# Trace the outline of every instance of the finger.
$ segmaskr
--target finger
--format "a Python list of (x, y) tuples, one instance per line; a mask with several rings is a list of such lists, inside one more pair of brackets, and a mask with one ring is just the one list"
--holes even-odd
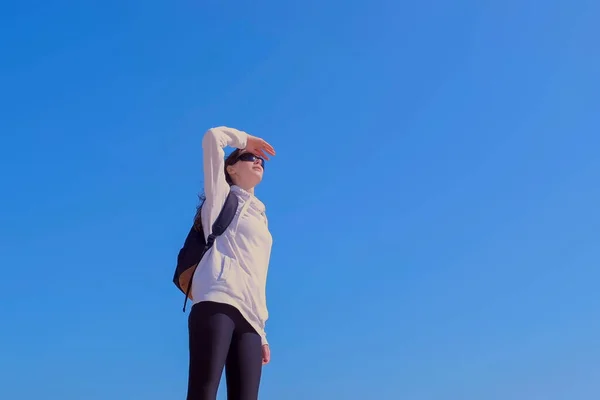
[(265, 142), (265, 144), (264, 149), (270, 154), (274, 156), (275, 155), (275, 151), (273, 147), (268, 143)]
[(274, 154), (274, 153), (263, 150), (262, 151), (262, 157), (268, 160), (270, 157), (269, 155), (273, 156)]
[(269, 157), (263, 152), (265, 151), (259, 150), (258, 150), (255, 155), (257, 155), (259, 157), (263, 158), (267, 160), (269, 160)]
[(264, 140), (262, 140), (260, 146), (260, 148), (268, 152), (272, 155), (275, 155), (275, 152), (273, 146), (272, 146), (267, 142)]

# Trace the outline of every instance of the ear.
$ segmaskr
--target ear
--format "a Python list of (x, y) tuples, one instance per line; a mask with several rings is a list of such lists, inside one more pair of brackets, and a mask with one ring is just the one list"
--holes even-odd
[(235, 170), (233, 166), (232, 165), (228, 165), (226, 168), (227, 171), (230, 176), (234, 175)]

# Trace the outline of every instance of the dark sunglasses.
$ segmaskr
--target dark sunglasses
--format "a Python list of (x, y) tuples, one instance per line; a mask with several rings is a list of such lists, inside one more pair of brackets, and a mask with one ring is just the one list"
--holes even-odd
[(242, 153), (237, 157), (236, 162), (239, 161), (255, 162), (256, 160), (260, 160), (260, 163), (264, 170), (265, 164), (265, 160), (262, 158), (255, 155), (251, 153)]

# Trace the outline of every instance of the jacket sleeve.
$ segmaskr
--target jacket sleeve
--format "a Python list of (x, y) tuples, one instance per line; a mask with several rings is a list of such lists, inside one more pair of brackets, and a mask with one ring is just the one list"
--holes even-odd
[(266, 314), (262, 320), (261, 321), (261, 332), (259, 333), (261, 338), (261, 344), (263, 345), (267, 345), (269, 344), (267, 338), (266, 328), (266, 324), (268, 317), (268, 313), (265, 306), (264, 311)]
[[(265, 275), (264, 289), (261, 293), (260, 309), (261, 321), (261, 325), (262, 331), (260, 335), (261, 337), (261, 341), (262, 345), (268, 344), (267, 336), (266, 331), (266, 324), (269, 317), (269, 312), (267, 307), (266, 296), (266, 273)], [(266, 221), (266, 214), (265, 216), (265, 223)], [(270, 260), (267, 261), (270, 262)]]
[(222, 208), (230, 189), (229, 185), (226, 181), (224, 167), (225, 163), (224, 156), (224, 147), (229, 146), (241, 149), (245, 148), (247, 144), (247, 133), (236, 129), (222, 126), (209, 129), (205, 134), (202, 141), (203, 157), (204, 185), (205, 199), (201, 212), (203, 229), (206, 237), (210, 234), (211, 228)]
[(261, 336), (261, 345), (267, 345), (269, 344), (266, 338), (266, 333), (263, 329), (263, 332)]

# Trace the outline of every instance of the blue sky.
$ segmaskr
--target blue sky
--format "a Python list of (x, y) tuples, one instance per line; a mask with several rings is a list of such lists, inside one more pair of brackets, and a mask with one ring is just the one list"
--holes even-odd
[(183, 299), (171, 281), (176, 255), (189, 226), (201, 185), (201, 136), (208, 127), (227, 124), (267, 139), (277, 150), (256, 193), (266, 204), (274, 241), (267, 293), (272, 361), (264, 370), (260, 399), (581, 400), (600, 398), (599, 248), (600, 210), (600, 92), (599, 9), (598, 2), (468, 1), (309, 1), (299, 2), (38, 1), (4, 5), (0, 18), (3, 55), (0, 65), (0, 162), (3, 192), (0, 198), (0, 260), (4, 276), (0, 283), (0, 392), (5, 399), (184, 399), (187, 368), (186, 316), (180, 311)]

